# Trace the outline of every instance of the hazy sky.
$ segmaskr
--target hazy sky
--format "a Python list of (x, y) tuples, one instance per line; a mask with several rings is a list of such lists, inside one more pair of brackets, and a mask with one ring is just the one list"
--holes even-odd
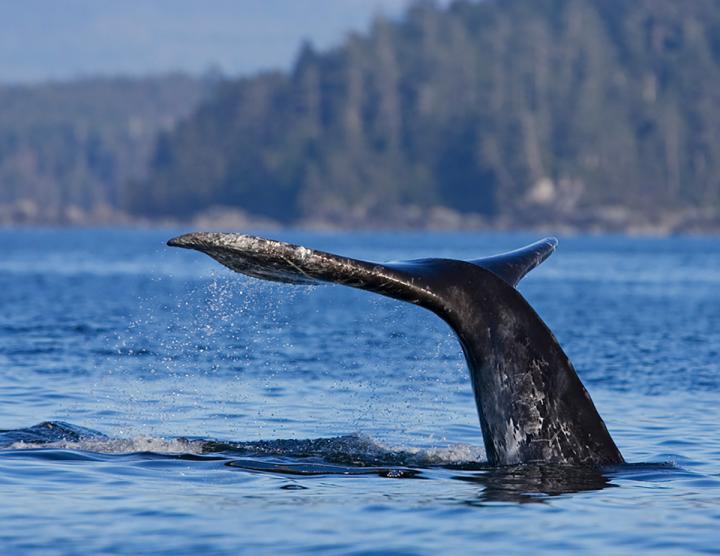
[(0, 0), (0, 83), (61, 79), (94, 74), (143, 74), (176, 70), (200, 72), (215, 64), (227, 73), (245, 73), (268, 67), (286, 67), (291, 63), (302, 39), (309, 37), (318, 48), (338, 43), (349, 30), (364, 30), (374, 15), (380, 13), (395, 17), (402, 13), (411, 0)]

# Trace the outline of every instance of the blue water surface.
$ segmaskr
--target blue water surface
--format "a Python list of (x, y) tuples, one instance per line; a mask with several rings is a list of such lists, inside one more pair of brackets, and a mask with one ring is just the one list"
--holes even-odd
[[(83, 230), (0, 231), (0, 551), (4, 554), (238, 554), (405, 554), (720, 553), (720, 241), (704, 238), (561, 237), (558, 252), (521, 282), (520, 289), (552, 329), (568, 353), (629, 464), (601, 470), (487, 468), (466, 366), (451, 330), (431, 313), (365, 292), (336, 286), (298, 287), (268, 283), (233, 274), (202, 254), (165, 247), (164, 241), (182, 231)], [(539, 236), (523, 234), (320, 234), (276, 231), (272, 237), (359, 258), (382, 260), (427, 257), (475, 258), (525, 245)]]

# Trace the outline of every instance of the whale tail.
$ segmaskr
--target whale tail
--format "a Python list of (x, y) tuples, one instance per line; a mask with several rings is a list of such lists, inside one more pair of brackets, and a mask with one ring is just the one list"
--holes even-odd
[(402, 290), (415, 290), (422, 285), (415, 280), (425, 266), (462, 262), (488, 270), (512, 286), (516, 285), (527, 273), (548, 258), (557, 246), (556, 238), (546, 238), (520, 249), (485, 258), (467, 261), (458, 261), (446, 259), (423, 259), (383, 263), (376, 263), (353, 259), (296, 245), (254, 236), (236, 234), (200, 232), (186, 234), (168, 241), (169, 246), (198, 250), (207, 254), (234, 271), (265, 280), (295, 284), (312, 285), (325, 282), (335, 283), (372, 291), (405, 300), (409, 291), (402, 294)]
[(603, 465), (623, 462), (622, 457), (570, 362), (550, 330), (514, 287), (527, 273), (545, 260), (555, 249), (558, 240), (547, 238), (512, 252), (474, 260), (422, 259), (381, 264), (344, 257), (291, 244), (252, 236), (222, 233), (191, 233), (169, 240), (168, 245), (202, 251), (234, 271), (262, 279), (293, 284), (335, 283), (366, 290), (421, 306), (435, 313), (448, 323), (457, 335), (468, 363), (489, 464), (499, 465), (536, 462)]

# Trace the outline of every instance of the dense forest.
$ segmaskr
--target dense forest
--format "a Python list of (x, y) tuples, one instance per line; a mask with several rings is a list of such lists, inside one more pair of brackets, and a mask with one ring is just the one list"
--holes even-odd
[[(291, 70), (218, 82), (193, 111), (205, 88), (194, 80), (137, 84), (80, 82), (64, 95), (61, 85), (29, 90), (0, 90), (0, 202), (27, 196), (86, 207), (105, 203), (140, 217), (188, 219), (223, 206), (289, 225), (382, 226), (566, 226), (603, 229), (654, 228), (668, 230), (720, 228), (720, 4), (715, 0), (458, 0), (445, 7), (417, 1), (400, 21), (378, 18), (366, 33), (352, 35), (333, 50), (317, 52), (310, 43), (303, 45)], [(108, 119), (105, 104), (118, 100), (112, 117)], [(61, 119), (54, 111), (64, 101)]]
[(28, 86), (0, 86), (0, 222), (61, 223), (84, 222), (94, 213), (96, 222), (117, 218), (117, 209), (127, 201), (123, 198), (129, 181), (144, 177), (158, 132), (171, 129), (179, 118), (187, 116), (212, 89), (214, 80), (211, 76), (201, 79), (178, 75), (147, 78), (94, 78), (65, 83), (56, 83)]
[(229, 205), (288, 223), (311, 220), (352, 223), (401, 221), (408, 208), (445, 207), (461, 214), (473, 214), (487, 222), (507, 222), (521, 226), (548, 222), (625, 224), (638, 219), (647, 222), (684, 214), (712, 220), (720, 207), (720, 5), (714, 0), (491, 0), (480, 2), (460, 0), (443, 9), (428, 1), (415, 4), (400, 22), (378, 19), (367, 34), (350, 36), (342, 46), (322, 54), (305, 44), (291, 73), (271, 73), (227, 83), (178, 128), (159, 137), (147, 181), (136, 182), (129, 192), (130, 209), (152, 215), (190, 215), (206, 206)]

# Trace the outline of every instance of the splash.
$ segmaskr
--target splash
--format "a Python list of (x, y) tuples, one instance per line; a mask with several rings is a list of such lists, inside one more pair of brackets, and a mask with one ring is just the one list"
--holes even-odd
[(21, 440), (8, 445), (5, 449), (13, 450), (30, 449), (53, 449), (72, 450), (114, 455), (138, 453), (150, 453), (164, 455), (183, 455), (187, 454), (198, 455), (203, 454), (203, 442), (183, 439), (172, 439), (144, 437), (125, 439), (95, 439), (69, 440), (60, 440), (52, 442), (28, 442)]
[(106, 454), (152, 453), (162, 455), (216, 455), (229, 458), (246, 457), (322, 462), (362, 467), (383, 466), (403, 466), (420, 467), (449, 466), (478, 463), (484, 461), (484, 453), (479, 447), (461, 444), (444, 447), (423, 448), (399, 446), (389, 446), (363, 433), (328, 438), (306, 439), (280, 439), (239, 442), (204, 439), (170, 438), (156, 437), (112, 438), (98, 432), (62, 422), (46, 422), (29, 428), (0, 432), (0, 448), (8, 450), (37, 449), (61, 449)]

